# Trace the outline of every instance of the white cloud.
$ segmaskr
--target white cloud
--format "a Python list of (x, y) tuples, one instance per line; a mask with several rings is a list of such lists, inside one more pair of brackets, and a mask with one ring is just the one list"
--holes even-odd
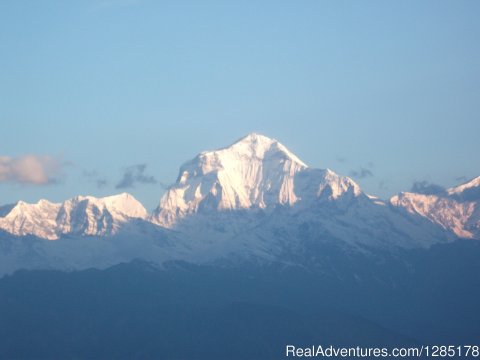
[(30, 155), (26, 155), (24, 156), (16, 157), (0, 156), (0, 182), (5, 182), (41, 185), (50, 184), (56, 182), (61, 174), (63, 164), (59, 159), (50, 156)]

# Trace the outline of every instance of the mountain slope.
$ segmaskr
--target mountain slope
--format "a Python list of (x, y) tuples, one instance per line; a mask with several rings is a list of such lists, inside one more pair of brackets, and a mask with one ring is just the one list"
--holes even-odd
[(176, 184), (170, 188), (162, 198), (159, 206), (152, 217), (153, 221), (165, 227), (173, 227), (181, 218), (200, 211), (249, 209), (253, 207), (264, 208), (274, 203), (285, 204), (292, 204), (296, 202), (297, 198), (293, 191), (293, 178), (297, 172), (308, 167), (277, 141), (258, 134), (251, 134), (227, 148), (215, 151), (204, 152), (182, 166)]
[(0, 213), (0, 229), (4, 230), (14, 235), (23, 236), (33, 234), (46, 239), (55, 239), (58, 237), (56, 231), (56, 218), (60, 209), (61, 204), (52, 203), (43, 199), (35, 204), (30, 204), (20, 201), (12, 205), (1, 207), (5, 210)]
[(144, 219), (148, 216), (145, 208), (130, 194), (125, 193), (117, 195), (101, 198), (78, 196), (61, 204), (54, 204), (42, 199), (37, 204), (29, 204), (22, 201), (8, 207), (3, 207), (3, 213), (0, 211), (0, 229), (19, 236), (32, 235), (45, 239), (54, 240), (65, 234), (86, 235), (112, 235), (118, 232), (119, 228), (133, 219)]
[(391, 198), (390, 201), (392, 205), (404, 209), (410, 214), (419, 215), (427, 219), (460, 237), (465, 238), (480, 239), (480, 177), (479, 177), (459, 186), (448, 189), (443, 193), (439, 194), (422, 194), (406, 192), (401, 193)]
[(368, 251), (376, 248), (384, 249), (426, 247), (436, 243), (451, 241), (453, 237), (446, 235), (444, 231), (425, 219), (400, 212), (385, 202), (364, 193), (352, 179), (340, 176), (328, 169), (318, 169), (310, 168), (276, 140), (257, 134), (250, 134), (228, 147), (215, 151), (204, 152), (182, 166), (177, 180), (160, 200), (159, 206), (151, 216), (152, 222), (179, 232), (179, 242), (195, 254), (195, 260), (205, 262), (229, 259), (264, 259), (261, 261), (283, 261), (301, 263), (304, 259), (301, 254), (308, 253), (312, 248), (325, 245)]
[(312, 170), (285, 147), (276, 140), (258, 134), (252, 133), (227, 148), (215, 151), (204, 152), (182, 166), (177, 181), (160, 200), (160, 204), (152, 216), (152, 221), (165, 227), (173, 228), (184, 218), (192, 214), (222, 211), (235, 211), (245, 209), (268, 209), (277, 206), (292, 206), (302, 200), (306, 202), (319, 197), (329, 197), (335, 199), (347, 193), (356, 196), (362, 195), (359, 186), (349, 178), (339, 176), (329, 170)]

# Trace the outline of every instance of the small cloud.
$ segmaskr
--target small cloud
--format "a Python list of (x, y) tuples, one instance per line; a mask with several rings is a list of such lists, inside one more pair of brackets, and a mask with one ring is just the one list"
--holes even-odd
[(117, 189), (130, 188), (134, 187), (136, 183), (147, 184), (156, 184), (157, 180), (152, 176), (144, 174), (147, 166), (146, 164), (136, 164), (138, 165), (133, 165), (126, 168), (123, 174), (122, 178), (116, 186)]
[(362, 167), (361, 167), (357, 170), (353, 170), (349, 172), (349, 175), (356, 178), (361, 179), (368, 177), (372, 177), (373, 175), (372, 171), (366, 168)]
[(459, 176), (461, 177), (457, 177), (454, 179), (458, 182), (464, 183), (468, 181), (468, 178), (465, 176)]
[(442, 195), (446, 194), (446, 192), (445, 188), (439, 185), (423, 180), (424, 181), (416, 181), (414, 182), (410, 191), (416, 193), (418, 193), (428, 195)]
[(58, 158), (44, 155), (26, 155), (18, 157), (0, 156), (0, 182), (6, 182), (23, 184), (44, 185), (58, 183), (62, 175), (62, 170), (69, 163), (63, 162)]
[(82, 175), (90, 182), (94, 182), (99, 189), (106, 187), (108, 184), (108, 182), (106, 178), (100, 175), (97, 171), (93, 170), (91, 171), (83, 171)]
[(172, 185), (162, 182), (158, 182), (160, 186), (163, 190), (168, 190), (171, 186)]
[(339, 156), (337, 156), (336, 159), (337, 162), (342, 163), (343, 163), (347, 162), (347, 158)]
[(108, 185), (108, 181), (105, 179), (98, 179), (96, 182), (96, 184), (99, 189), (102, 188), (106, 187)]
[(378, 185), (378, 188), (382, 190), (386, 190), (390, 187), (388, 187), (388, 182), (385, 180), (381, 180)]

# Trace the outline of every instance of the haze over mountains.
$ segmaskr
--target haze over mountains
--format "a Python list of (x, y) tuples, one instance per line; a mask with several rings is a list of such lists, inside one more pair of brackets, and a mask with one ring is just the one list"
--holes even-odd
[(179, 260), (201, 264), (224, 263), (233, 264), (244, 261), (277, 262), (288, 264), (304, 265), (310, 261), (305, 255), (310, 247), (333, 246), (348, 251), (373, 253), (377, 250), (393, 252), (397, 249), (427, 248), (437, 243), (449, 243), (461, 238), (480, 239), (480, 177), (440, 194), (425, 195), (405, 192), (384, 201), (363, 192), (359, 185), (350, 178), (341, 176), (328, 169), (311, 169), (278, 141), (259, 134), (252, 133), (228, 147), (219, 150), (203, 152), (181, 166), (177, 181), (165, 193), (155, 211), (151, 214), (132, 196), (126, 193), (102, 198), (78, 196), (58, 205), (41, 199), (37, 204), (18, 203), (0, 207), (1, 251), (0, 273), (4, 274), (23, 268), (82, 269), (92, 267), (103, 268), (136, 259), (142, 259), (160, 265), (166, 261)]

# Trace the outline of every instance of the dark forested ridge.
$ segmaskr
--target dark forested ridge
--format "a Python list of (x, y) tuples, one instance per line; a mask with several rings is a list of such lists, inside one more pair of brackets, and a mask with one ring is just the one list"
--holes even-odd
[(115, 266), (106, 270), (88, 270), (68, 273), (57, 271), (20, 271), (0, 279), (0, 358), (103, 358), (202, 359), (282, 359), (287, 343), (299, 346), (326, 345), (402, 346), (420, 344), (477, 344), (480, 331), (480, 316), (478, 310), (480, 299), (480, 243), (469, 241), (461, 241), (453, 244), (435, 246), (428, 250), (405, 251), (394, 256), (384, 254), (378, 258), (360, 255), (348, 255), (325, 249), (317, 262), (320, 266), (308, 268), (290, 267), (278, 264), (263, 265), (246, 263), (239, 267), (198, 266), (185, 263), (171, 263), (160, 269), (140, 261)]

